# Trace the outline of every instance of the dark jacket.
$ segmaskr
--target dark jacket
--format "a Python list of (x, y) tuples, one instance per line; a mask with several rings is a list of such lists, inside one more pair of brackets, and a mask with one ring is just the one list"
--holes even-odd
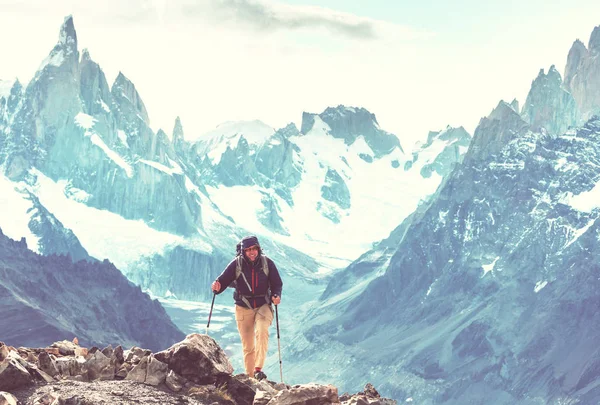
[[(236, 305), (247, 307), (243, 301), (241, 295), (245, 296), (253, 308), (258, 308), (266, 303), (270, 305), (270, 297), (276, 295), (281, 297), (283, 283), (279, 273), (275, 264), (271, 259), (267, 257), (267, 262), (269, 269), (269, 273), (268, 278), (262, 268), (262, 261), (260, 253), (253, 265), (245, 256), (242, 261), (242, 272), (251, 286), (251, 290), (240, 275), (236, 283), (236, 290), (234, 293), (234, 298)], [(221, 289), (217, 294), (222, 292), (235, 281), (236, 267), (236, 259), (233, 259), (223, 272), (217, 279), (221, 285)], [(270, 294), (266, 294), (270, 290)]]

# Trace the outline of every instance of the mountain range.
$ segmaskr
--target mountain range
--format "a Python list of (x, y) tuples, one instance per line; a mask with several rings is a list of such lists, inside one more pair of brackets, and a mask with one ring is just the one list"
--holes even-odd
[[(577, 40), (568, 55), (564, 81), (554, 66), (536, 77), (521, 110), (517, 101), (499, 103), (479, 124), (472, 138), (462, 127), (429, 132), (426, 142), (407, 149), (399, 137), (381, 129), (375, 115), (363, 108), (339, 105), (317, 113), (303, 113), (301, 127), (292, 124), (276, 130), (259, 121), (225, 123), (192, 142), (186, 141), (183, 124), (178, 117), (170, 134), (150, 129), (150, 117), (133, 82), (120, 72), (111, 86), (87, 49), (80, 53), (72, 16), (65, 19), (57, 43), (28, 85), (16, 81), (0, 92), (0, 226), (11, 239), (25, 238), (28, 248), (41, 255), (65, 255), (91, 264), (108, 258), (127, 278), (151, 296), (210, 301), (209, 285), (233, 256), (235, 243), (245, 234), (257, 234), (266, 253), (277, 262), (284, 280), (284, 299), (291, 313), (281, 320), (290, 342), (284, 349), (290, 378), (335, 381), (342, 389), (374, 381), (385, 395), (415, 403), (524, 403), (592, 403), (600, 397), (596, 387), (597, 354), (592, 342), (598, 337), (596, 316), (597, 230), (598, 128), (600, 105), (600, 27), (595, 27), (587, 47)], [(113, 328), (111, 338), (131, 339), (122, 329)], [(29, 297), (11, 284), (7, 289), (12, 296)], [(88, 339), (107, 339), (92, 329)], [(91, 303), (98, 298), (97, 290), (87, 291)]]

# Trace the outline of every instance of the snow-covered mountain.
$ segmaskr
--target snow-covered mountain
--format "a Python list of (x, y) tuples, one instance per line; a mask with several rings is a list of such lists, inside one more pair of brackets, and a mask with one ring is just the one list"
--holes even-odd
[[(415, 211), (384, 240), (334, 277), (303, 322), (307, 332), (297, 337), (286, 354), (291, 359), (287, 374), (299, 379), (310, 375), (317, 380), (334, 375), (344, 388), (368, 380), (382, 381), (382, 390), (400, 401), (424, 404), (533, 404), (596, 403), (600, 401), (597, 342), (600, 337), (598, 277), (600, 258), (600, 118), (596, 116), (584, 121), (600, 104), (600, 94), (592, 90), (600, 78), (589, 74), (576, 95), (567, 92), (554, 68), (534, 81), (521, 116), (516, 103), (501, 103), (479, 123), (463, 162), (446, 178), (434, 196)], [(592, 53), (600, 31), (596, 26), (589, 43)], [(579, 116), (573, 116), (572, 103), (563, 101), (576, 98)], [(587, 73), (594, 61), (587, 59), (579, 65)], [(342, 362), (347, 365), (343, 371), (325, 366)], [(557, 132), (574, 122), (584, 122), (579, 127)], [(547, 97), (540, 97), (540, 86), (546, 86)], [(567, 67), (575, 65), (571, 51)], [(532, 100), (545, 101), (545, 106), (528, 102)], [(543, 114), (530, 113), (539, 107)]]
[[(149, 116), (135, 85), (120, 72), (111, 87), (87, 49), (80, 53), (72, 17), (67, 17), (60, 30), (59, 40), (25, 88), (17, 80), (1, 105), (0, 159), (3, 183), (14, 199), (4, 201), (6, 212), (20, 224), (7, 228), (7, 234), (15, 238), (26, 236), (33, 241), (40, 237), (29, 225), (32, 199), (75, 235), (92, 258), (112, 260), (129, 278), (160, 297), (168, 293), (186, 299), (207, 299), (210, 292), (206, 287), (230, 259), (237, 240), (246, 233), (258, 233), (267, 253), (291, 276), (310, 283), (347, 264), (384, 237), (438, 187), (443, 176), (460, 159), (470, 136), (463, 130), (445, 129), (407, 156), (396, 136), (381, 129), (374, 114), (364, 109), (339, 106), (319, 114), (303, 113), (302, 132), (292, 125), (276, 130), (258, 121), (224, 123), (192, 144), (186, 141), (181, 121), (177, 117), (171, 137), (161, 130), (155, 133), (149, 128)], [(34, 243), (29, 243), (34, 251), (45, 252)], [(340, 242), (341, 234), (353, 236)]]

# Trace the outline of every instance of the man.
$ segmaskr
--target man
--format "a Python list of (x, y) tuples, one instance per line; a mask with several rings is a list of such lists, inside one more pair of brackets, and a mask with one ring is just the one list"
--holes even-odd
[(270, 304), (280, 305), (283, 282), (273, 261), (262, 254), (259, 242), (256, 236), (247, 236), (240, 241), (241, 255), (234, 259), (212, 285), (212, 290), (218, 295), (235, 281), (235, 290), (234, 295), (235, 305), (235, 317), (242, 344), (245, 370), (246, 374), (260, 380), (265, 379), (266, 375), (262, 370), (265, 360), (268, 346), (269, 328), (273, 319), (273, 310)]

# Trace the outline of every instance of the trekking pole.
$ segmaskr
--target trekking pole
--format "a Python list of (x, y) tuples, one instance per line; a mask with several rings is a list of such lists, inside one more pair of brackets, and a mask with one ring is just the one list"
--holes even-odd
[(216, 294), (217, 293), (213, 292), (213, 297), (212, 301), (209, 315), (208, 320), (207, 326), (206, 329), (206, 333), (208, 336), (208, 331), (212, 314), (214, 304), (215, 300)]
[(275, 305), (276, 321), (277, 330), (278, 348), (279, 357), (280, 369), (280, 373), (281, 381), (283, 384), (282, 364), (281, 352), (280, 341), (280, 334), (278, 316), (278, 305)]

